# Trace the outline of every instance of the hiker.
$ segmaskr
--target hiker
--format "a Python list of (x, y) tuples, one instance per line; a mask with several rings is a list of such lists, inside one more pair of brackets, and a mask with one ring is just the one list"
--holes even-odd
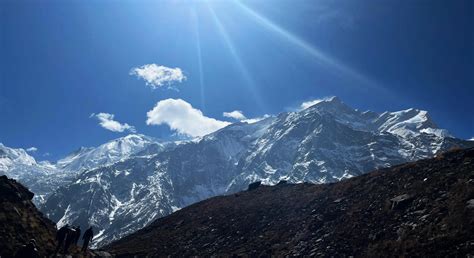
[(29, 257), (34, 258), (38, 258), (40, 257), (38, 251), (36, 247), (36, 243), (35, 239), (31, 239), (27, 245), (23, 245), (17, 252), (15, 256), (17, 258)]
[(74, 228), (68, 227), (64, 248), (64, 253), (68, 253), (69, 252), (69, 248), (71, 244), (75, 241), (75, 238), (76, 232)]
[(80, 226), (76, 226), (78, 227), (75, 227), (75, 232), (76, 230), (74, 241), (74, 243), (77, 247), (78, 243), (79, 239), (80, 239), (81, 231)]
[(56, 236), (57, 243), (57, 247), (55, 251), (56, 254), (60, 249), (64, 243), (68, 232), (68, 228), (69, 228), (68, 224), (66, 224), (57, 231)]
[(90, 228), (85, 231), (83, 237), (82, 236), (83, 242), (82, 252), (86, 252), (88, 247), (89, 242), (91, 241), (93, 237), (93, 233), (92, 226)]

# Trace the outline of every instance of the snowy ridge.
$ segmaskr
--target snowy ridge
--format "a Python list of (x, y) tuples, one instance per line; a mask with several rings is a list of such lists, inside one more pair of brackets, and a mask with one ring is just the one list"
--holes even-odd
[(36, 164), (36, 160), (31, 156), (27, 154), (27, 153), (24, 149), (18, 148), (20, 149), (15, 149), (7, 147), (1, 143), (0, 144), (0, 171), (6, 171), (16, 164), (19, 164), (27, 166), (31, 166)]
[(147, 155), (133, 155), (110, 165), (88, 170), (80, 174), (74, 182), (59, 189), (47, 200), (42, 209), (52, 220), (84, 226), (91, 223), (101, 233), (95, 245), (99, 247), (145, 226), (155, 219), (198, 201), (214, 196), (244, 190), (250, 182), (261, 181), (265, 184), (275, 184), (284, 179), (295, 183), (304, 182), (323, 183), (332, 182), (356, 176), (378, 168), (429, 157), (455, 146), (467, 147), (474, 143), (451, 137), (446, 131), (438, 128), (425, 111), (414, 109), (380, 114), (368, 111), (362, 112), (352, 109), (337, 98), (328, 98), (297, 112), (284, 113), (251, 124), (238, 122), (199, 139), (172, 144), (168, 147), (145, 151)]
[(16, 149), (7, 147), (0, 143), (0, 175), (5, 175), (11, 178), (18, 180), (33, 191), (35, 194), (33, 201), (36, 203), (44, 202), (46, 197), (55, 189), (57, 185), (67, 181), (68, 175), (60, 172), (54, 165), (46, 161), (38, 162), (23, 149), (20, 148)]
[(164, 145), (147, 136), (134, 134), (119, 138), (94, 148), (81, 148), (55, 163), (44, 161), (38, 162), (23, 149), (16, 149), (7, 147), (0, 143), (0, 175), (5, 175), (19, 181), (30, 188), (35, 194), (33, 201), (37, 204), (43, 203), (48, 196), (58, 187), (72, 182), (76, 176), (82, 172), (87, 170), (109, 165), (128, 158), (134, 155), (139, 154), (149, 149), (153, 149), (153, 153), (157, 153), (164, 148)]
[(82, 171), (101, 166), (109, 165), (121, 160), (129, 157), (143, 150), (152, 144), (159, 144), (150, 137), (138, 134), (132, 134), (121, 138), (116, 139), (94, 148), (85, 148), (83, 147), (57, 162), (58, 168), (70, 171)]

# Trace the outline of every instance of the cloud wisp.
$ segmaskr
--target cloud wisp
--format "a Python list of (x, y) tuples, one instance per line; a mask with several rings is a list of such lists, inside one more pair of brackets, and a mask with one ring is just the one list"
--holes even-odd
[(130, 125), (126, 123), (121, 123), (119, 122), (114, 120), (114, 116), (113, 114), (105, 113), (97, 113), (99, 114), (92, 113), (89, 118), (97, 118), (99, 121), (100, 126), (104, 128), (105, 129), (115, 132), (121, 132), (128, 131), (133, 133), (137, 132), (136, 131), (135, 127)]
[(171, 68), (164, 66), (160, 65), (154, 64), (146, 64), (140, 67), (135, 67), (130, 70), (130, 75), (134, 75), (141, 79), (145, 80), (146, 84), (153, 89), (155, 89), (166, 86), (171, 87), (172, 84), (186, 80), (186, 76), (185, 76), (180, 68)]
[(160, 125), (165, 124), (169, 126), (171, 130), (175, 131), (179, 134), (194, 137), (203, 136), (218, 130), (230, 124), (229, 122), (217, 120), (213, 118), (207, 117), (198, 109), (194, 108), (191, 104), (181, 99), (166, 99), (158, 102), (153, 109), (147, 112), (147, 119), (146, 123), (149, 125)]
[(250, 118), (242, 120), (240, 121), (245, 122), (251, 124), (258, 122), (267, 118), (271, 117), (271, 115), (266, 114), (260, 117)]
[(26, 151), (29, 152), (34, 152), (38, 151), (38, 148), (34, 147), (29, 147), (31, 148), (27, 148)]
[(239, 120), (239, 121), (247, 119), (245, 115), (244, 115), (242, 111), (238, 110), (233, 110), (235, 111), (227, 112), (223, 112), (223, 116), (229, 118), (236, 119), (234, 120)]
[(312, 100), (304, 102), (300, 105), (300, 110), (303, 110), (308, 108), (325, 100), (323, 99), (314, 99), (316, 100)]
[(330, 100), (332, 98), (321, 98), (319, 99), (315, 99), (307, 101), (304, 102), (300, 105), (299, 110), (303, 110), (308, 108), (319, 103)]
[(249, 123), (250, 124), (258, 122), (267, 118), (271, 117), (271, 115), (266, 114), (260, 117), (248, 118), (244, 115), (242, 111), (239, 110), (235, 110), (231, 112), (224, 112), (223, 115), (224, 117), (231, 118), (237, 120), (241, 122)]
[(303, 102), (299, 107), (299, 110), (303, 110), (308, 108), (319, 103), (326, 101), (330, 101), (334, 99), (335, 97), (333, 96), (331, 97), (327, 97), (315, 99)]

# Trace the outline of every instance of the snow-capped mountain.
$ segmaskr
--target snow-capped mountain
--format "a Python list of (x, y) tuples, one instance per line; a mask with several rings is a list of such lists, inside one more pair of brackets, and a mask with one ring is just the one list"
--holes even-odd
[(31, 156), (23, 149), (15, 149), (7, 147), (1, 143), (0, 144), (0, 171), (7, 171), (17, 164), (20, 165), (30, 166), (36, 164), (36, 160)]
[(23, 149), (19, 148), (18, 149), (6, 147), (6, 146), (0, 143), (0, 175), (5, 175), (19, 181), (30, 188), (35, 193), (34, 200), (36, 203), (40, 203), (44, 201), (47, 194), (52, 192), (58, 184), (62, 184), (66, 180), (67, 175), (63, 173), (57, 173), (59, 172), (54, 165), (46, 161), (38, 162)]
[(116, 162), (127, 158), (145, 149), (151, 145), (156, 145), (160, 149), (165, 146), (148, 136), (137, 134), (132, 134), (127, 136), (116, 139), (101, 145), (95, 148), (88, 148), (82, 147), (64, 158), (59, 160), (56, 165), (59, 169), (70, 171), (83, 171), (98, 167), (112, 164)]
[(373, 112), (362, 112), (352, 109), (334, 97), (298, 112), (281, 114), (275, 120), (267, 132), (248, 151), (244, 158), (239, 162), (237, 170), (239, 174), (230, 184), (228, 190), (235, 191), (256, 180), (260, 180), (267, 184), (274, 184), (282, 180), (287, 180), (291, 182), (304, 182), (327, 183), (359, 175), (374, 169), (433, 156), (437, 152), (462, 143), (458, 140), (453, 138), (444, 130), (438, 129), (429, 117), (426, 111), (413, 109), (396, 112), (377, 114)]
[(270, 117), (255, 123), (235, 123), (197, 140), (182, 143), (161, 149), (153, 155), (131, 157), (111, 165), (86, 171), (78, 176), (71, 184), (61, 187), (47, 200), (42, 209), (54, 222), (85, 225), (92, 224), (98, 229), (99, 233), (95, 241), (96, 246), (100, 246), (145, 226), (155, 219), (195, 202), (214, 196), (242, 190), (251, 182), (262, 181), (266, 184), (274, 184), (280, 181), (321, 183), (332, 182), (362, 174), (378, 168), (429, 157), (455, 146), (468, 146), (472, 143), (451, 137), (446, 131), (438, 128), (425, 111), (413, 109), (379, 114), (372, 112), (360, 112), (349, 107), (336, 98), (330, 98), (303, 110), (281, 114), (276, 117)]
[(113, 140), (95, 148), (81, 148), (55, 163), (47, 161), (38, 162), (24, 150), (20, 148), (19, 149), (9, 148), (0, 143), (0, 175), (6, 175), (19, 181), (28, 187), (35, 193), (34, 202), (37, 204), (44, 202), (45, 198), (60, 186), (71, 183), (75, 176), (84, 171), (112, 164), (130, 157), (148, 149), (153, 149), (153, 153), (159, 152), (165, 145), (156, 141), (148, 136), (134, 134)]

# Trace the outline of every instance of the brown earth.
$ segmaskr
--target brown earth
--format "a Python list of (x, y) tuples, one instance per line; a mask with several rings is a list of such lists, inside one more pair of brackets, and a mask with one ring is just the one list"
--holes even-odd
[(434, 158), (380, 170), (361, 176), (336, 183), (323, 185), (303, 184), (283, 184), (276, 186), (261, 186), (256, 189), (227, 196), (220, 196), (197, 203), (158, 220), (145, 228), (105, 247), (109, 251), (120, 256), (144, 255), (155, 256), (208, 256), (212, 255), (223, 256), (241, 255), (246, 256), (293, 255), (342, 256), (392, 256), (396, 257), (459, 256), (474, 255), (474, 148), (464, 150), (455, 150)]

